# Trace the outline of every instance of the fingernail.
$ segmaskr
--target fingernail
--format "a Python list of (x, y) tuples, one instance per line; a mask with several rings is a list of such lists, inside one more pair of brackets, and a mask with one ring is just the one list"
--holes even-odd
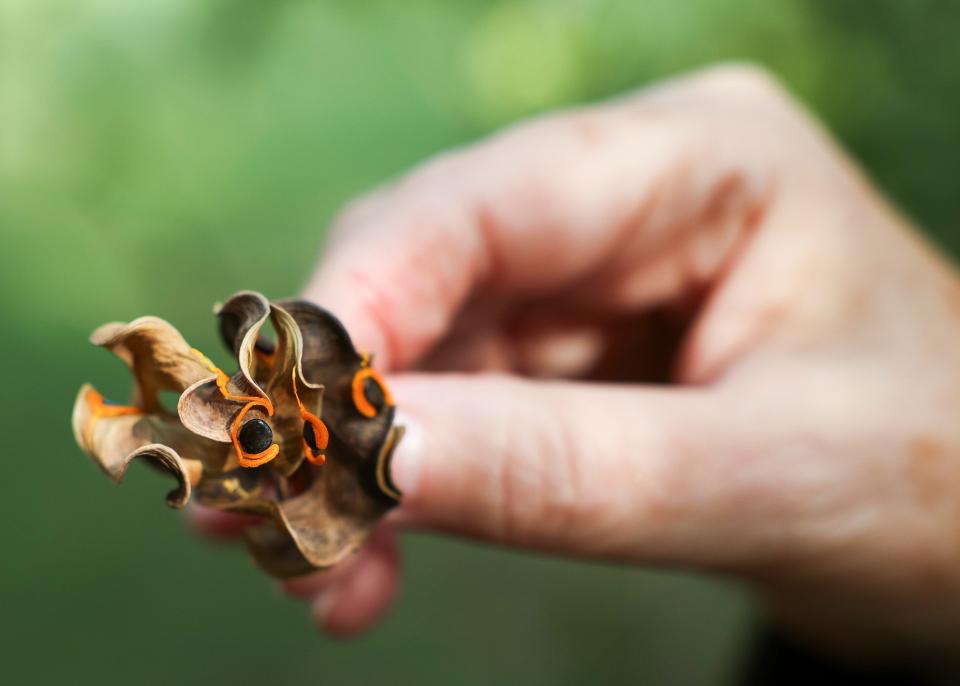
[(419, 424), (410, 416), (398, 411), (395, 421), (396, 425), (404, 427), (405, 433), (395, 448), (390, 463), (390, 473), (392, 481), (404, 496), (412, 495), (416, 490), (420, 477), (423, 460), (423, 445), (422, 434)]
[(314, 623), (320, 630), (326, 631), (328, 617), (332, 611), (336, 600), (336, 588), (331, 588), (322, 592), (315, 597), (311, 604), (311, 616)]

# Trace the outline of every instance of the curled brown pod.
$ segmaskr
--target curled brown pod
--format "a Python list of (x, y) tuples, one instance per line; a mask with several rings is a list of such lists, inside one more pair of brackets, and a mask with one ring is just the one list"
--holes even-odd
[[(383, 514), (401, 498), (389, 475), (389, 461), (403, 429), (394, 425), (394, 404), (383, 380), (371, 369), (369, 357), (357, 351), (341, 323), (329, 312), (309, 302), (298, 300), (271, 302), (258, 292), (239, 292), (215, 309), (224, 341), (236, 358), (238, 370), (230, 376), (189, 344), (173, 326), (157, 317), (142, 317), (131, 322), (106, 324), (91, 335), (92, 343), (109, 349), (128, 364), (134, 378), (134, 391), (129, 405), (110, 404), (89, 384), (80, 389), (73, 411), (73, 429), (78, 444), (108, 476), (120, 483), (129, 463), (138, 456), (175, 476), (179, 486), (166, 497), (169, 505), (182, 508), (190, 499), (210, 508), (261, 515), (266, 520), (248, 529), (245, 538), (254, 559), (266, 572), (279, 577), (296, 576), (334, 565), (359, 547)], [(162, 390), (180, 393), (176, 414), (165, 409), (157, 397)], [(268, 320), (277, 336), (273, 341), (262, 333)]]

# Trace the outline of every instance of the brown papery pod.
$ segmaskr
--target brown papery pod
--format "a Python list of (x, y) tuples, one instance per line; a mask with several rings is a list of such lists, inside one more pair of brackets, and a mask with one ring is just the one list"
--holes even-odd
[[(395, 409), (391, 395), (367, 356), (357, 352), (342, 324), (330, 313), (309, 302), (296, 300), (271, 302), (259, 293), (243, 291), (215, 309), (222, 338), (237, 360), (239, 370), (229, 376), (188, 343), (172, 325), (154, 316), (104, 325), (93, 333), (90, 341), (113, 352), (129, 366), (135, 381), (131, 405), (110, 404), (90, 384), (81, 387), (73, 411), (73, 429), (78, 444), (109, 477), (120, 483), (131, 460), (140, 456), (174, 476), (179, 486), (166, 497), (169, 506), (181, 508), (191, 499), (209, 508), (264, 516), (264, 521), (247, 529), (245, 540), (257, 564), (275, 577), (293, 577), (332, 566), (358, 548), (381, 517), (401, 498), (389, 475), (389, 460), (404, 430), (393, 424)], [(180, 394), (176, 414), (166, 409), (157, 395), (164, 390)], [(269, 320), (276, 335), (275, 341), (260, 332)]]

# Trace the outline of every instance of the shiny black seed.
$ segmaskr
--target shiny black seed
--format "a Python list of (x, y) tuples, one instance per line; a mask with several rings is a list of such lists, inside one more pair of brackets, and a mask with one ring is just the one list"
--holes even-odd
[(382, 409), (386, 402), (383, 391), (379, 384), (371, 377), (367, 377), (364, 381), (363, 391), (366, 398), (371, 405), (378, 410)]
[(304, 422), (303, 433), (303, 438), (312, 451), (319, 451), (319, 448), (317, 444), (314, 428), (311, 422)]
[(258, 454), (268, 449), (273, 442), (273, 435), (271, 427), (264, 420), (256, 418), (245, 422), (238, 432), (238, 439), (241, 446), (246, 453), (251, 454)]
[(269, 356), (275, 352), (276, 346), (272, 340), (264, 336), (258, 336), (258, 337), (255, 343), (255, 349), (262, 354)]

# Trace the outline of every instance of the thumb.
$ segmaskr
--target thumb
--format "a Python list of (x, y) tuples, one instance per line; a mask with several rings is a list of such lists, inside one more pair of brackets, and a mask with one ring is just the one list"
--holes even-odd
[(397, 517), (403, 523), (507, 544), (569, 554), (635, 562), (727, 566), (747, 553), (740, 532), (749, 529), (733, 511), (742, 500), (723, 466), (736, 450), (726, 437), (745, 435), (724, 418), (729, 412), (713, 391), (527, 380), (504, 375), (402, 375), (391, 378), (391, 387), (408, 429), (392, 460), (392, 476), (404, 495)]

